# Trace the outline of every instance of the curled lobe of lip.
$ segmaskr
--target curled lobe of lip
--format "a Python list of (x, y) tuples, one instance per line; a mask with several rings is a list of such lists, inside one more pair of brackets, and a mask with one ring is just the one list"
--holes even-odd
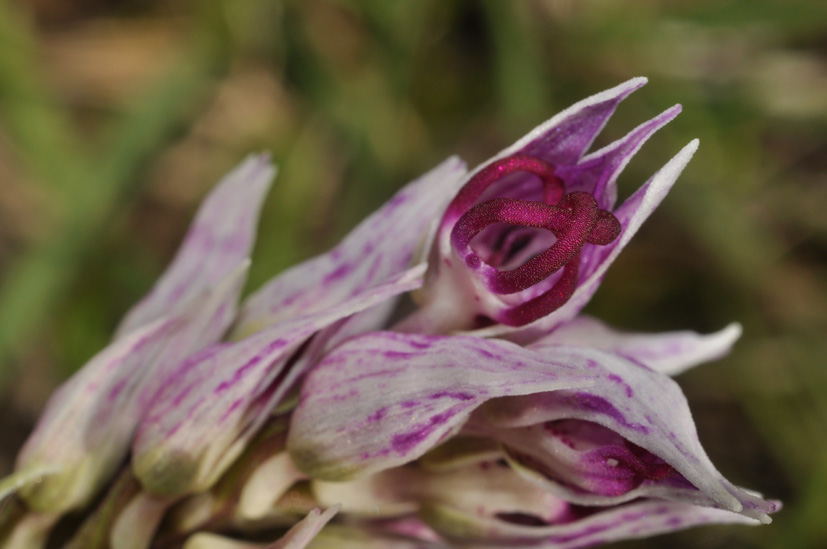
[[(451, 244), (470, 269), (478, 271), (486, 264), (485, 274), (489, 289), (496, 294), (513, 294), (527, 289), (541, 282), (562, 268), (562, 274), (549, 290), (531, 299), (504, 311), (497, 320), (512, 327), (524, 325), (550, 313), (565, 304), (575, 291), (581, 250), (585, 244), (606, 245), (615, 240), (621, 231), (621, 224), (609, 211), (599, 209), (595, 198), (587, 192), (573, 192), (566, 195), (564, 182), (557, 176), (553, 165), (537, 158), (525, 155), (514, 155), (494, 162), (483, 168), (461, 189), (448, 209), (449, 216), (463, 212), (451, 231)], [(471, 241), (486, 228), (495, 223), (548, 230), (558, 238), (549, 248), (512, 270), (500, 270), (484, 261), (471, 247)], [(494, 183), (515, 172), (526, 172), (537, 176), (543, 184), (543, 203), (513, 198), (494, 198), (475, 205), (476, 200)]]

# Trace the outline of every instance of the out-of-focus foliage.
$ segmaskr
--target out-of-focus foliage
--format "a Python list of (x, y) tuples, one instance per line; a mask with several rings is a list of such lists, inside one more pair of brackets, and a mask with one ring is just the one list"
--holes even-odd
[(167, 2), (160, 0), (41, 0), (0, 3), (0, 392), (0, 475), (9, 471), (15, 453), (51, 390), (106, 342), (121, 313), (146, 290), (174, 250), (197, 201), (223, 172), (250, 150), (270, 150), (282, 170), (265, 209), (250, 289), (288, 265), (323, 249), (407, 181), (455, 151), (474, 165), (571, 102), (637, 75), (650, 76), (650, 85), (627, 100), (604, 132), (603, 144), (678, 101), (685, 113), (647, 144), (620, 179), (628, 194), (693, 136), (702, 146), (673, 193), (612, 270), (591, 308), (617, 325), (639, 329), (717, 329), (733, 319), (744, 323), (746, 334), (731, 357), (681, 377), (711, 457), (728, 477), (787, 502), (769, 528), (708, 528), (629, 545), (637, 547), (813, 547), (827, 545), (827, 244), (827, 5), (810, 0), (692, 1), (526, 0), (522, 1), (234, 0)]

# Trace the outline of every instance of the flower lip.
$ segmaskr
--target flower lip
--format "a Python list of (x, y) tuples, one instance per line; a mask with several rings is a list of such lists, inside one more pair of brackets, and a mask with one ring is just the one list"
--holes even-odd
[[(466, 265), (484, 278), (490, 291), (499, 294), (513, 294), (527, 289), (543, 281), (563, 268), (563, 273), (548, 290), (528, 301), (503, 312), (499, 321), (514, 326), (524, 325), (559, 308), (570, 298), (576, 287), (580, 253), (585, 244), (607, 245), (616, 239), (621, 230), (620, 222), (608, 211), (599, 209), (596, 199), (590, 194), (580, 191), (566, 194), (563, 180), (556, 176), (554, 165), (529, 155), (514, 155), (494, 162), (480, 170), (460, 191), (446, 211), (446, 220), (459, 217), (451, 231), (451, 244), (455, 252), (463, 258)], [(558, 238), (551, 246), (514, 269), (502, 270), (480, 258), (472, 248), (471, 241), (485, 229), (497, 223), (536, 229), (546, 229)], [(515, 198), (494, 198), (474, 205), (487, 189), (502, 178), (516, 172), (527, 172), (539, 177), (543, 185), (543, 203)], [(497, 250), (508, 255), (508, 250)]]

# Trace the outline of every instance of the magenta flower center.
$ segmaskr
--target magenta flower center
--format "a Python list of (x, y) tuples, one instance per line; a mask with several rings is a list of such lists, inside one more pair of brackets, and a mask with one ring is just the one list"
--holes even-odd
[[(525, 155), (515, 155), (494, 162), (482, 169), (463, 187), (449, 207), (448, 215), (462, 214), (452, 229), (451, 244), (469, 267), (484, 274), (490, 291), (499, 294), (513, 294), (527, 289), (541, 282), (561, 269), (562, 273), (552, 287), (543, 293), (508, 310), (497, 320), (507, 325), (521, 326), (548, 314), (560, 307), (570, 298), (576, 288), (580, 254), (584, 244), (607, 245), (616, 239), (622, 229), (619, 221), (608, 211), (599, 209), (595, 197), (585, 192), (573, 192), (566, 195), (563, 181), (555, 175), (554, 166), (537, 158)], [(544, 251), (534, 256), (515, 269), (502, 270), (485, 262), (471, 247), (472, 240), (490, 225), (499, 224), (547, 230), (555, 235), (556, 241)], [(513, 198), (493, 198), (475, 205), (482, 194), (493, 184), (506, 176), (516, 172), (526, 172), (537, 176), (543, 184), (543, 203)]]

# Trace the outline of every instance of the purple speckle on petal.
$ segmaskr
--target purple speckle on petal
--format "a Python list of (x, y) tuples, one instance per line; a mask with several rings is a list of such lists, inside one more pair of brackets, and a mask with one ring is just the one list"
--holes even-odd
[(629, 384), (625, 383), (621, 377), (615, 374), (610, 374), (608, 377), (609, 380), (623, 386), (625, 389), (626, 396), (631, 399), (634, 395), (634, 392), (632, 388)]
[(219, 421), (222, 422), (228, 417), (237, 409), (241, 406), (244, 400), (243, 398), (239, 398), (233, 402), (230, 406), (222, 416)]
[(445, 423), (456, 414), (451, 411), (447, 411), (442, 413), (432, 416), (426, 424), (418, 426), (415, 430), (405, 433), (395, 435), (391, 441), (392, 449), (400, 455), (404, 455), (408, 453), (430, 435), (435, 428)]
[(587, 393), (580, 392), (573, 395), (573, 403), (576, 408), (608, 416), (620, 424), (627, 428), (646, 434), (650, 432), (649, 428), (641, 424), (627, 421), (624, 415), (612, 404), (607, 400), (601, 397)]
[(109, 403), (114, 402), (122, 391), (126, 384), (126, 379), (121, 380), (113, 386), (108, 395), (108, 399)]
[(382, 407), (377, 410), (367, 418), (368, 423), (372, 423), (377, 422), (384, 418), (386, 416), (388, 409), (387, 407)]
[(388, 359), (395, 360), (403, 360), (412, 358), (416, 356), (416, 353), (405, 352), (397, 351), (386, 351), (383, 353), (383, 357)]
[(481, 355), (485, 357), (491, 359), (500, 360), (503, 358), (483, 348), (477, 348), (476, 351)]
[(252, 369), (266, 357), (276, 350), (284, 346), (287, 342), (282, 339), (277, 339), (272, 342), (256, 356), (251, 359), (235, 371), (232, 379), (222, 382), (215, 388), (214, 393), (219, 395), (240, 381), (248, 371)]
[(426, 349), (430, 347), (430, 343), (423, 341), (418, 341), (414, 339), (409, 339), (408, 344), (412, 347), (418, 349)]
[(451, 392), (444, 391), (432, 394), (429, 398), (434, 400), (444, 398), (450, 398), (465, 401), (472, 400), (476, 397), (470, 393), (462, 392)]
[(324, 277), (323, 283), (328, 283), (333, 282), (345, 277), (351, 271), (351, 267), (347, 264), (342, 264), (337, 268), (329, 273)]
[(399, 192), (391, 198), (389, 202), (386, 204), (386, 208), (394, 209), (408, 201), (409, 197), (407, 193), (403, 192)]

